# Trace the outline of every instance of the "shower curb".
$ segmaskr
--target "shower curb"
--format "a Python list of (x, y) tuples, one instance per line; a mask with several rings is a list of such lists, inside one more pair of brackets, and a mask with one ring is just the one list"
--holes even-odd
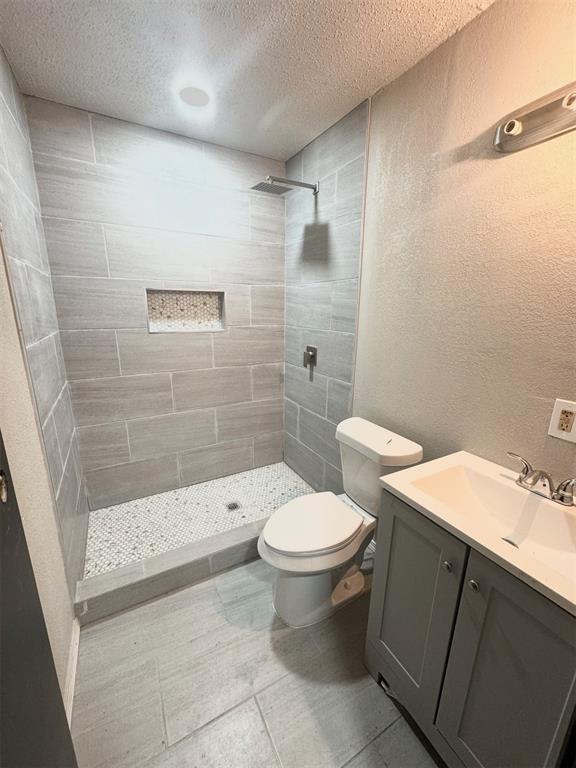
[(80, 624), (86, 625), (150, 600), (206, 579), (230, 568), (258, 558), (257, 541), (266, 518), (184, 546), (77, 582), (74, 609)]

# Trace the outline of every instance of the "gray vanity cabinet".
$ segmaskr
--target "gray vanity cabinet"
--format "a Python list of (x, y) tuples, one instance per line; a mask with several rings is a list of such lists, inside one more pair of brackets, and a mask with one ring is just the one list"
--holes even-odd
[(438, 729), (466, 766), (489, 768), (531, 768), (557, 765), (574, 710), (576, 687), (576, 625), (573, 617), (512, 575), (473, 550), (469, 560), (436, 723)]
[(435, 714), (466, 562), (467, 547), (454, 537), (390, 494), (384, 494), (377, 532), (377, 551), (372, 587), (366, 658), (371, 674), (388, 688), (417, 719), (432, 722)]
[(373, 677), (409, 712), (450, 768), (552, 768), (566, 763), (560, 758), (574, 719), (576, 703), (576, 618), (391, 494), (385, 493), (378, 525), (377, 544), (366, 648), (366, 663)]

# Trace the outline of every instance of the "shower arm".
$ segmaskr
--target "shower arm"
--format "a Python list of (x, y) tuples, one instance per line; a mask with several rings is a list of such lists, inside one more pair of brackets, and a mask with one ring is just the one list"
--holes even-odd
[(266, 179), (267, 182), (272, 184), (276, 183), (288, 186), (298, 187), (302, 188), (311, 189), (314, 195), (317, 195), (319, 191), (319, 183), (313, 184), (293, 180), (275, 176), (269, 175)]

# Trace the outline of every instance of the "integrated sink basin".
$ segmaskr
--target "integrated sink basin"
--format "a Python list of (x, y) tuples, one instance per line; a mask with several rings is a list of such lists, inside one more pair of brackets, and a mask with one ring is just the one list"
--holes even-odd
[(576, 616), (576, 507), (566, 507), (521, 488), (515, 484), (516, 472), (463, 451), (381, 477), (383, 487), (550, 598)]

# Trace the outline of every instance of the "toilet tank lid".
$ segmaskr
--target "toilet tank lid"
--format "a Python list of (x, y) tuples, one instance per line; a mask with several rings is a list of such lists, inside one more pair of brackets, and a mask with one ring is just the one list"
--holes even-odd
[(351, 417), (339, 423), (335, 435), (339, 441), (354, 448), (375, 462), (383, 466), (405, 466), (417, 463), (422, 459), (423, 451), (421, 446), (410, 440), (360, 417)]

